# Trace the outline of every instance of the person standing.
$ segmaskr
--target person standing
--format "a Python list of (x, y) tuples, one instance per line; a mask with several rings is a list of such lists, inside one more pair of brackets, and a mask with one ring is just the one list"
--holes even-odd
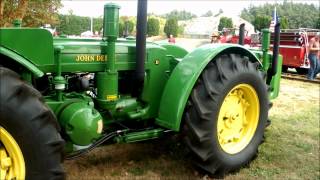
[(309, 53), (308, 57), (310, 64), (310, 69), (309, 67), (307, 78), (311, 80), (313, 80), (316, 76), (318, 72), (318, 69), (320, 69), (319, 59), (320, 47), (320, 42), (319, 44), (320, 38), (320, 32), (317, 32), (315, 36), (315, 37), (312, 38), (309, 43), (309, 49), (308, 47)]
[(211, 36), (211, 43), (219, 43), (219, 38), (220, 40), (219, 33), (217, 32), (213, 32)]
[(173, 43), (174, 44), (176, 42), (175, 39), (171, 33), (168, 40), (169, 43)]

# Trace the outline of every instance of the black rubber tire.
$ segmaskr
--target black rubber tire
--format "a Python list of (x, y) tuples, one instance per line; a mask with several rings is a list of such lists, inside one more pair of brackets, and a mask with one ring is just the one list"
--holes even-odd
[[(250, 62), (248, 58), (235, 54), (229, 54), (227, 55), (221, 55), (211, 62), (207, 66), (202, 73), (194, 87), (188, 101), (184, 116), (183, 134), (185, 134), (185, 141), (190, 150), (193, 155), (193, 160), (198, 167), (212, 175), (222, 176), (228, 172), (237, 170), (243, 166), (248, 164), (257, 154), (259, 145), (263, 142), (263, 138), (268, 116), (269, 102), (266, 83), (265, 82), (265, 73), (258, 70), (259, 64)], [(232, 88), (241, 83), (245, 83), (251, 85), (257, 93), (260, 105), (260, 112), (258, 125), (255, 133), (249, 144), (243, 150), (236, 154), (228, 154), (222, 149), (218, 141), (217, 132), (217, 122), (220, 108), (226, 95)]]
[(300, 75), (306, 75), (308, 73), (308, 69), (304, 68), (295, 68), (296, 72)]
[(26, 180), (56, 180), (65, 179), (65, 174), (62, 165), (61, 166), (64, 143), (59, 133), (60, 129), (53, 113), (43, 102), (41, 94), (31, 86), (21, 80), (20, 79), (18, 74), (4, 67), (0, 67), (0, 126), (10, 133), (18, 144), (22, 152), (24, 158), (26, 170)]

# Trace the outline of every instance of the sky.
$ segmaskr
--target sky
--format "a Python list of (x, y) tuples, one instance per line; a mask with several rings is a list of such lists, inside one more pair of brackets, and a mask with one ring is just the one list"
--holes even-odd
[[(283, 0), (148, 0), (148, 13), (153, 13), (158, 15), (167, 13), (175, 9), (180, 10), (185, 10), (197, 15), (200, 16), (210, 10), (215, 14), (221, 9), (227, 14), (230, 14), (230, 16), (235, 16), (240, 14), (241, 10), (250, 6), (251, 5), (257, 6), (258, 5), (262, 5), (266, 3), (274, 4), (275, 3), (281, 3)], [(120, 12), (120, 16), (126, 15), (127, 16), (136, 16), (137, 12), (137, 0), (112, 0), (114, 1), (106, 0), (62, 0), (63, 7), (58, 11), (63, 14), (68, 14), (71, 10), (75, 15), (84, 16), (98, 17), (103, 15), (103, 8), (104, 4), (111, 2), (115, 3), (121, 6)], [(319, 7), (319, 0), (292, 0), (293, 2), (302, 3), (314, 4)]]

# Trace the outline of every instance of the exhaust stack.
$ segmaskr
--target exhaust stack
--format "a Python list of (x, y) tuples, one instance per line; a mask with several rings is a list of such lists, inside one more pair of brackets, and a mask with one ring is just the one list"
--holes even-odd
[(136, 41), (136, 83), (138, 83), (138, 87), (142, 86), (144, 82), (145, 73), (144, 62), (145, 64), (146, 46), (146, 40), (147, 20), (147, 0), (138, 0), (137, 22), (136, 29), (137, 30)]
[(269, 85), (272, 79), (272, 76), (276, 75), (276, 74), (278, 70), (277, 66), (278, 66), (279, 47), (280, 41), (280, 23), (277, 23), (275, 26), (274, 34), (273, 51), (272, 65), (270, 69), (269, 68), (268, 72), (267, 82)]
[(244, 45), (244, 41), (245, 31), (245, 25), (243, 22), (240, 26), (239, 31), (239, 45)]
[(271, 72), (272, 76), (276, 74), (277, 70), (278, 58), (279, 52), (280, 36), (280, 23), (278, 23), (275, 25), (274, 36), (273, 53), (272, 65)]

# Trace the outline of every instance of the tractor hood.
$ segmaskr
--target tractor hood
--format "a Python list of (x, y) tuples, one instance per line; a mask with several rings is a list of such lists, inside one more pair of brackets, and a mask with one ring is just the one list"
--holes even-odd
[[(78, 71), (87, 69), (87, 71), (103, 71), (101, 64), (108, 60), (107, 53), (103, 51), (101, 47), (108, 47), (108, 43), (99, 39), (66, 38), (53, 38), (49, 31), (44, 29), (24, 28), (4, 28), (0, 30), (0, 46), (13, 52), (21, 56), (44, 72), (51, 72), (55, 70), (55, 60), (54, 49), (58, 46), (62, 47), (60, 58), (65, 66), (64, 66), (63, 71)], [(135, 40), (128, 40), (119, 38), (116, 42), (115, 55), (116, 53), (116, 60), (120, 70), (123, 69), (134, 69), (136, 48)], [(160, 45), (150, 42), (146, 44), (147, 52), (153, 49), (158, 49), (162, 51), (166, 49)], [(80, 68), (76, 66), (72, 67), (75, 63), (84, 68)]]

